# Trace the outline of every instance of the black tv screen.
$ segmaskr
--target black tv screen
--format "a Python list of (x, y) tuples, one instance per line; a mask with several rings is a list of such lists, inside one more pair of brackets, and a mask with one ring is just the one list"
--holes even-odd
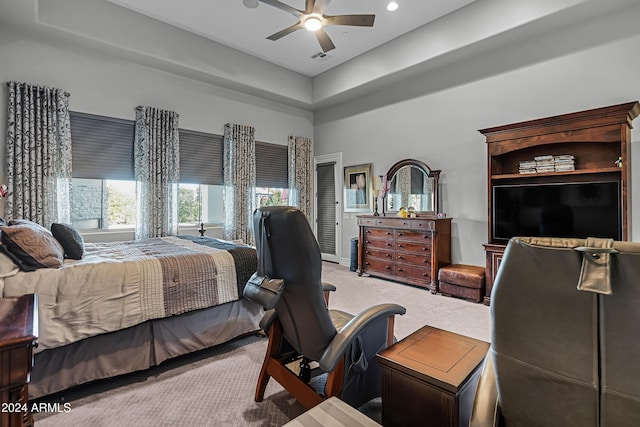
[(498, 185), (493, 187), (493, 205), (492, 232), (494, 241), (506, 241), (515, 236), (536, 236), (579, 238), (591, 237), (621, 239), (621, 219), (620, 186), (618, 182), (588, 182), (586, 183), (573, 183), (530, 185)]

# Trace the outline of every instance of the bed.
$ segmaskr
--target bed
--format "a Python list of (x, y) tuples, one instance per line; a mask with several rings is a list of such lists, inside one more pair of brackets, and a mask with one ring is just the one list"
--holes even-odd
[(0, 253), (0, 290), (2, 296), (15, 296), (31, 293), (38, 294), (39, 336), (29, 390), (29, 398), (41, 397), (87, 382), (145, 369), (177, 356), (209, 347), (258, 330), (263, 311), (260, 307), (241, 297), (244, 284), (256, 268), (256, 253), (253, 247), (206, 237), (182, 236), (123, 242), (84, 244), (84, 253), (80, 260), (65, 259), (60, 268), (39, 268), (32, 271), (21, 271), (7, 253)]

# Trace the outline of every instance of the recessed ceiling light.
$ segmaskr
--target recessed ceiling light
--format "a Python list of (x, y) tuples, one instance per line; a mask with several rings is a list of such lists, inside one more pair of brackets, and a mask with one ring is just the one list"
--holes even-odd
[(310, 17), (305, 20), (304, 25), (307, 30), (311, 31), (315, 31), (319, 30), (322, 26), (322, 22), (318, 18), (314, 17)]
[(387, 10), (392, 11), (394, 11), (398, 9), (399, 5), (397, 2), (393, 1), (390, 1), (387, 6)]
[(248, 8), (257, 8), (259, 4), (258, 0), (242, 0), (243, 5)]

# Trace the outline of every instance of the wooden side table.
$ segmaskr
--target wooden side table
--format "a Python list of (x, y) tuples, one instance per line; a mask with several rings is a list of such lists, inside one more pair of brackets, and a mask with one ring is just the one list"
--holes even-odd
[(425, 326), (417, 331), (378, 354), (377, 359), (382, 369), (382, 425), (387, 426), (407, 426), (426, 425), (442, 427), (457, 427), (468, 426), (470, 414), (483, 360), (489, 348), (489, 343), (428, 326)]
[(33, 420), (29, 410), (27, 385), (33, 364), (33, 349), (37, 344), (38, 327), (37, 308), (37, 295), (30, 294), (18, 297), (0, 298), (0, 426), (12, 427), (33, 425)]

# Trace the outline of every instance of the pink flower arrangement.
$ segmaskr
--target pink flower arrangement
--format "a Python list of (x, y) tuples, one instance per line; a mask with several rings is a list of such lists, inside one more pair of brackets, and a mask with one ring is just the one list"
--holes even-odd
[(387, 193), (389, 192), (390, 188), (390, 181), (387, 180), (387, 176), (386, 174), (382, 176), (380, 193), (380, 197), (384, 198)]
[(6, 196), (8, 193), (8, 189), (7, 185), (3, 184), (0, 184), (0, 199), (6, 197)]

